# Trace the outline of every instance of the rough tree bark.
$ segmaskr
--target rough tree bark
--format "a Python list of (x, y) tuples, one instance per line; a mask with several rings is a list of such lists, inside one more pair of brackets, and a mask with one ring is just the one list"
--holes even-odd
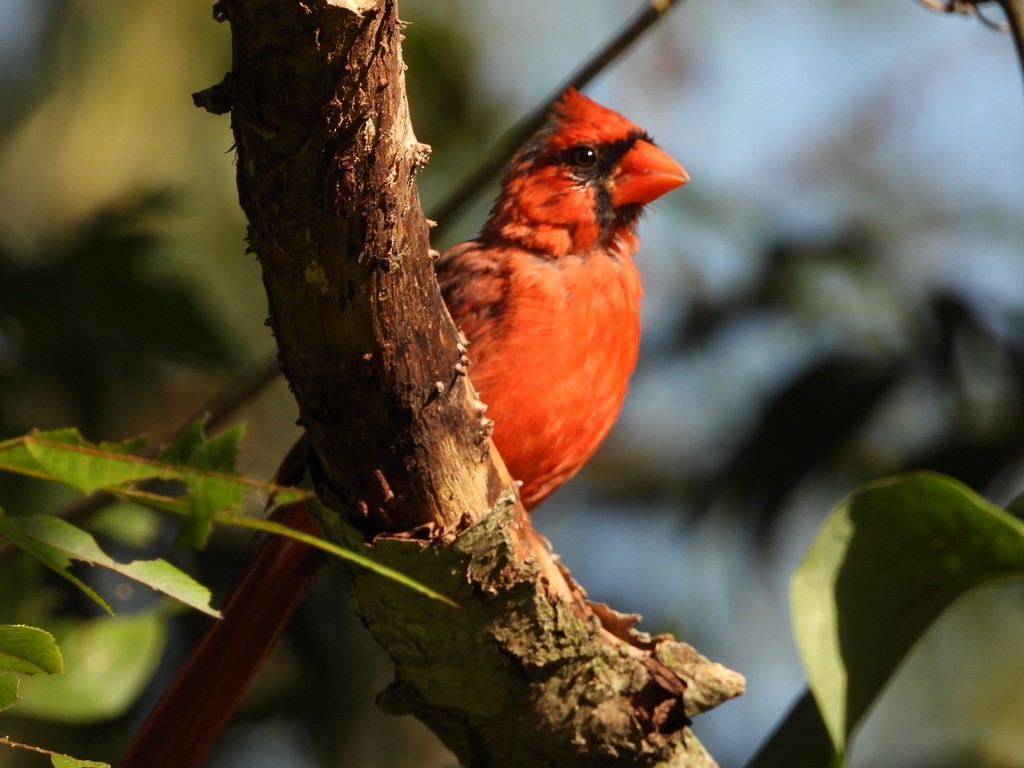
[(310, 475), (323, 505), (318, 515), (329, 537), (353, 545), (457, 601), (457, 610), (362, 571), (351, 572), (355, 603), (367, 625), (395, 661), (395, 681), (380, 700), (391, 711), (412, 713), (434, 730), (466, 766), (714, 766), (688, 727), (689, 717), (741, 692), (743, 679), (668, 636), (651, 637), (632, 630), (633, 619), (588, 602), (534, 531), (489, 440), (487, 421), (465, 375), (467, 360), (434, 280), (427, 225), (413, 179), (429, 150), (415, 140), (408, 116), (395, 0), (218, 0), (213, 15), (232, 24), (233, 72), (197, 99), (211, 111), (230, 111), (238, 155), (238, 194), (249, 221), (248, 240), (263, 269), (272, 327), (312, 450)]

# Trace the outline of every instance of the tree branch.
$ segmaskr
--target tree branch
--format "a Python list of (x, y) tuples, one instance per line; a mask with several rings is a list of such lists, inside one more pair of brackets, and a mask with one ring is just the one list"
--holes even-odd
[(1013, 37), (1019, 65), (1024, 73), (1024, 0), (996, 0), (1004, 10)]
[[(1024, 0), (917, 0), (920, 4), (936, 12), (948, 14), (973, 15), (988, 27), (1003, 31), (1009, 31), (1013, 38), (1018, 61), (1023, 74), (1024, 72)], [(1003, 10), (1007, 20), (1005, 24), (993, 22), (984, 15), (978, 6), (995, 1)]]
[(282, 366), (295, 394), (313, 456), (309, 474), (324, 505), (317, 515), (331, 539), (367, 548), (370, 554), (458, 601), (457, 611), (359, 571), (353, 571), (354, 599), (366, 623), (395, 661), (396, 680), (382, 700), (388, 709), (414, 713), (438, 734), (466, 766), (708, 766), (714, 764), (688, 730), (689, 717), (741, 692), (743, 679), (667, 636), (650, 637), (631, 629), (635, 619), (589, 603), (534, 530), (490, 441), (482, 410), (464, 374), (466, 359), (434, 279), (432, 255), (413, 177), (428, 155), (412, 134), (405, 97), (397, 8), (394, 0), (219, 0), (214, 14), (231, 22), (234, 50), (232, 81), (210, 95), (211, 103), (230, 106), (237, 145), (239, 197), (249, 221), (248, 240), (261, 265)]

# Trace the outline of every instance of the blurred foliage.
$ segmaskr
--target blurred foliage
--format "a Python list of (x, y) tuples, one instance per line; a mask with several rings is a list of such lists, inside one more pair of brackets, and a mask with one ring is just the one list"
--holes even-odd
[[(1024, 315), (999, 330), (983, 318), (977, 298), (943, 288), (916, 297), (900, 296), (896, 320), (901, 338), (895, 344), (885, 336), (854, 339), (842, 332), (775, 385), (760, 407), (750, 434), (715, 472), (693, 478), (698, 494), (688, 499), (690, 508), (708, 509), (712, 497), (723, 493), (731, 506), (763, 531), (787, 510), (786, 501), (797, 486), (815, 472), (840, 470), (851, 487), (870, 478), (917, 469), (930, 469), (954, 476), (980, 492), (997, 478), (1018, 469), (1024, 444)], [(863, 313), (885, 312), (884, 286), (872, 285), (870, 276), (882, 273), (874, 264), (884, 258), (884, 249), (857, 233), (822, 242), (782, 242), (771, 246), (761, 278), (748, 292), (722, 305), (700, 308), (681, 326), (678, 343), (682, 350), (714, 346), (717, 337), (748, 316), (787, 316), (810, 327), (843, 310), (836, 298), (857, 301)], [(893, 419), (914, 418), (912, 404), (904, 404), (895, 415), (891, 406), (909, 391), (931, 394), (938, 413), (916, 414), (930, 419), (925, 439), (904, 442), (892, 434), (900, 429)], [(828, 296), (839, 282), (843, 296)]]
[(150, 680), (160, 659), (166, 633), (166, 619), (159, 612), (141, 612), (121, 620), (108, 617), (79, 621), (66, 621), (54, 631), (64, 659), (65, 670), (62, 676), (40, 675), (23, 678), (21, 682), (21, 701), (18, 706), (19, 714), (59, 723), (86, 723), (107, 721), (122, 715), (135, 700)]
[[(48, 92), (56, 75), (53, 58), (33, 55), (38, 51), (51, 49), (56, 43), (59, 26), (50, 22), (64, 10), (68, 0), (21, 0), (8, 2), (5, 12), (9, 22), (4, 33), (0, 33), (0, 91), (4, 99), (4, 109), (0, 111), (0, 135), (8, 130)], [(14, 16), (21, 16), (20, 23), (14, 23)]]
[(9, 404), (0, 414), (4, 430), (57, 426), (51, 423), (28, 422), (13, 404), (23, 399), (23, 391), (46, 392), (71, 404), (70, 418), (88, 434), (96, 438), (105, 415), (123, 386), (142, 390), (157, 374), (160, 361), (206, 367), (233, 362), (230, 345), (195, 295), (178, 281), (158, 273), (160, 238), (146, 227), (146, 219), (172, 205), (167, 193), (150, 193), (98, 211), (72, 233), (69, 241), (46, 246), (41, 252), (20, 258), (0, 247), (0, 368), (6, 375), (0, 382), (0, 404)]

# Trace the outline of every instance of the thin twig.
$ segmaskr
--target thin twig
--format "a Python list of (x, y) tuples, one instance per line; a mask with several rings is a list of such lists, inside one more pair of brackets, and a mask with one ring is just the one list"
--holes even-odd
[(268, 353), (238, 376), (232, 380), (206, 402), (179, 431), (178, 435), (187, 426), (204, 415), (208, 416), (205, 428), (212, 432), (222, 426), (238, 408), (257, 396), (268, 386), (275, 381), (281, 372), (276, 350)]

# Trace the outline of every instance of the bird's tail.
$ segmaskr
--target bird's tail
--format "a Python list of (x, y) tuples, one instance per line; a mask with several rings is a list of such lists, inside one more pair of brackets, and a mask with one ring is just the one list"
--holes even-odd
[[(131, 742), (116, 768), (199, 768), (231, 718), (254, 676), (327, 561), (322, 553), (296, 540), (270, 535), (260, 545), (222, 606), (223, 617), (210, 626)], [(278, 509), (278, 521), (306, 532), (319, 533), (304, 503), (299, 503)]]

